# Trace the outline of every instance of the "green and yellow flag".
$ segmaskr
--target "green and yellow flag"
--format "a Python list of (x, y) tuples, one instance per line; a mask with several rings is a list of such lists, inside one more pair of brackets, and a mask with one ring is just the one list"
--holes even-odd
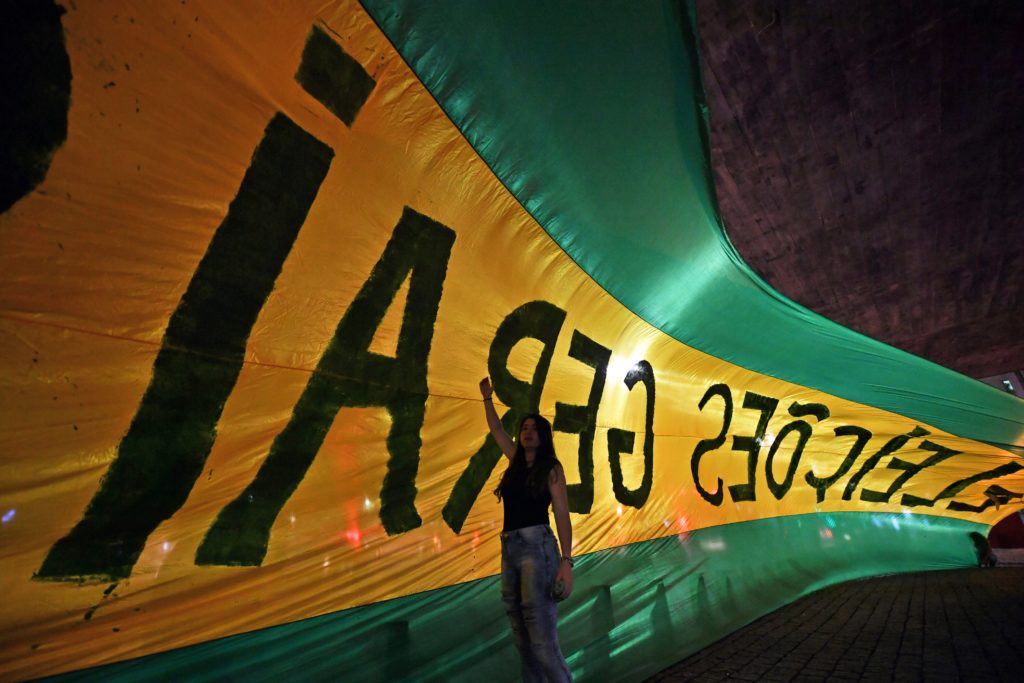
[(739, 258), (726, 239), (713, 199), (692, 11), (671, 3), (618, 3), (595, 11), (577, 3), (248, 2), (39, 2), (8, 10), (21, 37), (8, 107), (19, 126), (0, 217), (0, 413), (3, 594), (0, 676), (13, 680), (71, 672), (82, 678), (267, 678), (292, 672), (332, 680), (515, 679), (519, 673), (498, 595), (500, 508), (492, 492), (505, 465), (488, 433), (476, 383), (489, 374), (507, 427), (534, 410), (550, 417), (570, 486), (577, 588), (561, 609), (562, 645), (578, 680), (641, 679), (803, 593), (855, 576), (972, 564), (975, 535), (1022, 506), (1024, 413), (1018, 400), (825, 321), (770, 290)]

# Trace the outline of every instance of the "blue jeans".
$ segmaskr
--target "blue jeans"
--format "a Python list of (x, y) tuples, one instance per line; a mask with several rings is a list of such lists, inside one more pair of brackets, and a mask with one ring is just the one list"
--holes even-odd
[(571, 674), (559, 646), (557, 635), (557, 604), (551, 596), (560, 561), (556, 542), (550, 526), (537, 525), (502, 533), (502, 596), (511, 625), (516, 646), (521, 656), (523, 680), (529, 683), (547, 681), (559, 683), (571, 680)]

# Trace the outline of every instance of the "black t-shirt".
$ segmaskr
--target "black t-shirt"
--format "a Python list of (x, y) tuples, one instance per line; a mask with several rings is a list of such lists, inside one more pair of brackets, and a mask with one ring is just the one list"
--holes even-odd
[(515, 476), (514, 470), (502, 486), (502, 501), (504, 509), (504, 520), (503, 531), (509, 531), (535, 525), (549, 525), (548, 509), (551, 503), (550, 493), (546, 480), (540, 494), (535, 496), (529, 488), (527, 479), (531, 468), (525, 468), (519, 476)]

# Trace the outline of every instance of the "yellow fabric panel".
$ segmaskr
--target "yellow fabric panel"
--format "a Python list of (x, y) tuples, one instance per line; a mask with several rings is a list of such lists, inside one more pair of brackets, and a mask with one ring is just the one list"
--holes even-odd
[[(881, 461), (847, 502), (839, 498), (848, 478), (889, 439), (917, 426), (908, 419), (744, 370), (682, 345), (648, 325), (605, 293), (556, 246), (483, 164), (356, 2), (149, 4), (104, 2), (69, 5), (63, 20), (73, 76), (68, 136), (41, 187), (0, 218), (0, 369), (3, 506), (17, 512), (3, 527), (2, 589), (6, 596), (0, 668), (16, 678), (31, 677), (129, 658), (496, 574), (502, 510), (490, 493), (505, 465), (499, 463), (457, 535), (440, 515), (454, 485), (487, 432), (476, 384), (487, 372), (488, 351), (501, 321), (523, 303), (542, 299), (566, 311), (539, 407), (553, 417), (556, 403), (586, 404), (595, 371), (568, 354), (575, 329), (612, 351), (594, 439), (594, 502), (590, 514), (573, 515), (576, 555), (707, 526), (815, 511), (904, 511), (902, 493), (931, 498), (953, 482), (1014, 460), (1007, 452), (928, 429), (933, 443), (964, 452), (910, 479), (888, 504), (862, 502), (861, 489), (885, 490), (899, 473)], [(234, 196), (268, 121), (279, 110), (336, 152), (330, 170), (248, 340), (243, 368), (218, 422), (216, 442), (185, 504), (152, 533), (128, 580), (117, 582), (32, 581), (50, 548), (76, 524), (96, 493), (147, 388), (165, 328)], [(415, 504), (423, 526), (389, 537), (378, 518), (379, 495), (389, 456), (386, 440), (391, 421), (385, 408), (342, 408), (312, 465), (274, 523), (266, 556), (260, 567), (196, 566), (196, 551), (219, 512), (249, 484), (284, 426), (339, 322), (380, 257), (406, 205), (453, 230), (456, 235), (433, 335)], [(792, 489), (777, 501), (765, 484), (766, 443), (757, 462), (756, 501), (711, 505), (698, 495), (690, 470), (693, 449), (722, 430), (722, 400), (697, 407), (709, 386), (728, 384), (735, 409), (725, 444), (703, 457), (698, 474), (705, 488), (746, 482), (746, 455), (730, 450), (733, 436), (754, 435), (758, 412), (741, 407), (747, 391), (779, 399), (767, 440), (794, 419), (785, 412), (793, 401), (825, 403), (832, 412), (808, 443)], [(322, 26), (377, 82), (351, 129), (295, 82), (303, 47), (313, 26)], [(620, 503), (612, 493), (607, 434), (610, 427), (638, 432), (633, 455), (622, 455), (625, 486), (640, 485), (646, 392), (642, 383), (628, 391), (622, 379), (639, 359), (651, 363), (656, 385), (653, 488), (640, 510)], [(852, 443), (831, 435), (843, 423), (868, 428), (875, 434), (854, 466), (819, 505), (803, 474), (834, 472)], [(371, 351), (395, 354), (407, 282), (375, 336)], [(512, 375), (528, 381), (540, 355), (540, 342), (525, 340), (509, 356)], [(992, 524), (1020, 500), (979, 513), (950, 511), (942, 500), (926, 512)], [(576, 435), (558, 433), (555, 441), (571, 483), (579, 480)], [(898, 456), (915, 463), (931, 455), (917, 437)], [(967, 487), (955, 500), (980, 505), (988, 480)], [(1008, 490), (1024, 490), (1024, 474), (998, 479)], [(776, 457), (775, 472), (785, 470), (795, 438)]]

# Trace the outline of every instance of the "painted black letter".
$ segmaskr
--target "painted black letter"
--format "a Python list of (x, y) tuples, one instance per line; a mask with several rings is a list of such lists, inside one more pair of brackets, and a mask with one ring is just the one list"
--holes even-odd
[(624, 484), (620, 459), (622, 453), (632, 453), (634, 446), (635, 432), (610, 428), (608, 434), (608, 445), (613, 491), (617, 500), (622, 503), (639, 509), (643, 506), (649, 497), (653, 480), (653, 447), (654, 441), (653, 424), (655, 400), (655, 380), (652, 366), (646, 360), (642, 360), (629, 370), (624, 380), (627, 387), (631, 390), (639, 380), (645, 385), (646, 393), (645, 435), (643, 448), (644, 472), (640, 486), (635, 490), (628, 489)]
[[(891, 469), (903, 470), (906, 472), (896, 478), (885, 492), (863, 489), (861, 493), (861, 499), (866, 501), (887, 503), (893, 494), (898, 490), (912, 477), (922, 470), (935, 465), (960, 452), (943, 447), (926, 439), (919, 447), (924, 450), (935, 451), (936, 455), (930, 456), (920, 463), (913, 463), (893, 457), (887, 467)], [(908, 496), (904, 494), (902, 503), (906, 504)], [(917, 497), (911, 496), (911, 500)]]
[(843, 425), (833, 429), (836, 437), (849, 436), (856, 436), (855, 440), (840, 466), (830, 477), (818, 478), (812, 471), (808, 471), (805, 476), (807, 483), (816, 489), (816, 497), (818, 504), (825, 499), (825, 492), (847, 473), (861, 453), (864, 447), (873, 435), (871, 431), (857, 425)]
[(150, 533), (182, 506), (200, 473), (215, 439), (217, 422), (241, 369), (247, 340), (258, 314), (271, 290), (329, 167), (334, 152), (279, 113), (267, 127), (239, 189), (170, 320), (154, 365), (152, 378), (117, 455), (80, 522), (51, 549), (37, 576), (43, 578), (105, 577), (113, 579), (128, 577)]
[[(999, 478), (1016, 472), (1024, 468), (1024, 464), (1017, 462), (1008, 462), (993, 469), (970, 476), (952, 483), (931, 500), (907, 494), (903, 496), (901, 501), (903, 505), (912, 506), (926, 506), (930, 507), (940, 500), (954, 497), (971, 485), (980, 482)], [(947, 506), (947, 510), (981, 512), (994, 504), (989, 498), (980, 506), (974, 506), (957, 501), (951, 501)], [(986, 492), (986, 498), (993, 487), (1005, 491), (1002, 487), (990, 486)]]
[(732, 451), (748, 452), (747, 461), (748, 479), (746, 483), (729, 486), (730, 495), (735, 502), (756, 500), (756, 474), (757, 462), (761, 446), (767, 430), (767, 426), (778, 404), (778, 400), (770, 397), (761, 395), (748, 391), (744, 396), (743, 408), (759, 410), (761, 414), (753, 436), (733, 436)]
[(579, 434), (578, 459), (580, 482), (567, 485), (569, 511), (580, 513), (589, 513), (592, 507), (594, 494), (594, 484), (593, 443), (595, 434), (597, 414), (606, 378), (607, 366), (612, 352), (575, 329), (570, 345), (569, 356), (595, 369), (594, 378), (586, 405), (574, 405), (557, 402), (555, 408), (555, 417), (553, 429), (564, 433)]
[[(380, 518), (387, 534), (395, 534), (418, 527), (422, 523), (414, 505), (421, 430), (427, 396), (427, 363), (446, 270), (455, 236), (452, 230), (406, 207), (380, 259), (337, 326), (335, 334), (292, 412), (291, 421), (274, 440), (267, 458), (248, 487), (221, 511), (196, 553), (197, 565), (260, 565), (265, 555), (273, 522), (308, 470), (340, 408), (347, 407), (385, 406), (393, 419), (387, 442), (390, 457), (381, 492)], [(410, 282), (396, 354), (393, 358), (370, 352), (369, 345), (394, 298), (407, 276)]]
[[(543, 388), (556, 342), (566, 315), (565, 311), (545, 301), (534, 301), (522, 305), (507, 316), (499, 326), (491, 345), (488, 360), (488, 368), (495, 394), (510, 408), (501, 418), (506, 431), (514, 435), (519, 421), (524, 415), (537, 412)], [(471, 508), (502, 454), (492, 436), (488, 434), (482, 446), (471, 458), (469, 463), (457, 481), (442, 511), (442, 516), (453, 531), (459, 533)], [(537, 339), (543, 343), (543, 349), (530, 383), (515, 378), (506, 366), (512, 349), (519, 341), (527, 338)]]
[[(812, 433), (812, 426), (804, 420), (798, 420), (784, 426), (779, 432), (771, 446), (767, 455), (765, 467), (767, 484), (772, 494), (779, 500), (788, 492), (791, 486), (804, 449)], [(775, 456), (782, 442), (792, 432), (797, 432), (799, 436), (784, 477), (782, 482), (777, 482), (774, 475), (773, 464)], [(813, 403), (805, 404), (794, 402), (787, 411), (794, 417), (814, 416), (819, 422), (829, 416), (829, 409), (822, 404)]]
[(854, 491), (859, 484), (862, 478), (876, 466), (882, 458), (895, 452), (901, 448), (912, 438), (917, 438), (928, 435), (929, 432), (918, 426), (909, 432), (892, 438), (877, 452), (866, 460), (859, 470), (849, 481), (842, 496), (843, 500), (850, 500)]
[(710, 386), (699, 403), (698, 407), (701, 412), (712, 396), (718, 396), (724, 400), (723, 421), (722, 428), (718, 436), (712, 439), (703, 439), (697, 445), (691, 457), (691, 470), (694, 483), (699, 495), (714, 506), (721, 506), (723, 498), (723, 482), (720, 477), (717, 482), (717, 487), (714, 493), (710, 493), (701, 485), (699, 477), (699, 467), (701, 458), (708, 452), (719, 448), (725, 443), (725, 437), (730, 425), (733, 411), (733, 402), (730, 389), (726, 384), (721, 383)]

